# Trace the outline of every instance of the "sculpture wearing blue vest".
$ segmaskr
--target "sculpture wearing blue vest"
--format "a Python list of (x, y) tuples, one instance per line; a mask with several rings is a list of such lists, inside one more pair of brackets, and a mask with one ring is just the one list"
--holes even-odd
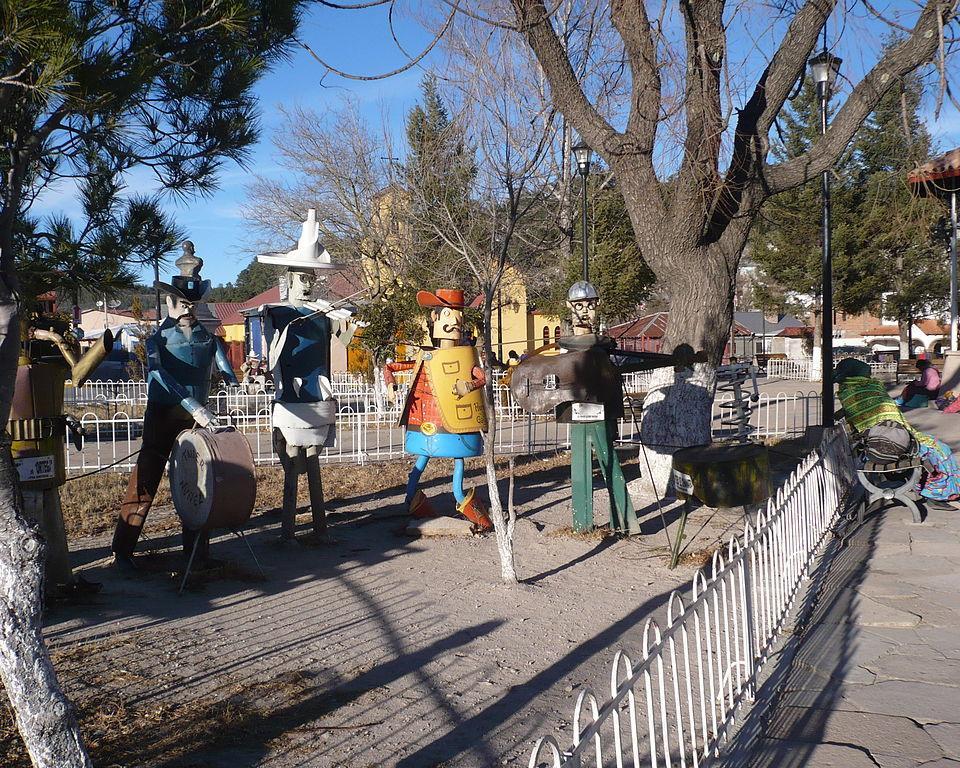
[(268, 365), (276, 388), (272, 411), (274, 448), (284, 470), (283, 499), (281, 513), (281, 542), (294, 541), (298, 476), (303, 473), (307, 475), (314, 535), (321, 541), (327, 541), (327, 527), (319, 458), (323, 449), (335, 443), (338, 404), (330, 382), (331, 341), (336, 339), (345, 346), (352, 335), (351, 310), (312, 297), (319, 271), (337, 269), (320, 241), (315, 209), (309, 209), (297, 248), (286, 253), (259, 255), (258, 262), (285, 267), (286, 303), (260, 306), (265, 338), (269, 343)]
[[(210, 281), (201, 279), (202, 260), (195, 256), (193, 244), (187, 240), (183, 247), (183, 255), (175, 261), (182, 274), (173, 277), (170, 284), (157, 281), (155, 287), (166, 293), (168, 315), (147, 342), (148, 372), (148, 398), (144, 421), (143, 442), (122, 503), (112, 545), (116, 566), (123, 571), (135, 570), (133, 553), (177, 436), (182, 431), (197, 425), (214, 428), (218, 426), (215, 415), (206, 408), (214, 364), (230, 383), (236, 384), (237, 380), (220, 341), (198, 322), (195, 307), (210, 290)], [(196, 551), (201, 563), (206, 559), (206, 534), (183, 529), (184, 549), (189, 555), (197, 535), (205, 537)]]

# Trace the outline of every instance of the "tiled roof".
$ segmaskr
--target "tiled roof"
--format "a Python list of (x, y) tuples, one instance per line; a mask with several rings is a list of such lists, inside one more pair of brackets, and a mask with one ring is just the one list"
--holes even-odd
[[(957, 181), (960, 177), (960, 146), (922, 165), (914, 171), (908, 174), (908, 182), (915, 187), (920, 194), (931, 191), (935, 193), (942, 187), (946, 189), (956, 189)], [(945, 184), (940, 184), (936, 182), (953, 182)]]

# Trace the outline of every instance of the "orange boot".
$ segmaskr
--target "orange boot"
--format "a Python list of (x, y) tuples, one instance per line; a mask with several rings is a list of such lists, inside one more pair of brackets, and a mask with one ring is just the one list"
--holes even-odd
[(408, 510), (412, 517), (417, 518), (429, 518), (436, 517), (438, 514), (431, 506), (429, 498), (421, 491), (417, 490), (409, 505)]
[(476, 526), (482, 531), (487, 532), (492, 531), (494, 527), (492, 522), (489, 517), (485, 506), (480, 500), (476, 498), (475, 489), (471, 488), (468, 492), (463, 502), (457, 504), (457, 511)]

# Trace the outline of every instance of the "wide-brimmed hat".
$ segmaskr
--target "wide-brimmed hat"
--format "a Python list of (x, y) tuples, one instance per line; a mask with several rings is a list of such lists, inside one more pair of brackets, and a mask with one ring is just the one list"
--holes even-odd
[(320, 242), (319, 224), (316, 219), (316, 209), (309, 209), (305, 220), (302, 225), (302, 229), (297, 248), (285, 253), (263, 254), (257, 256), (257, 260), (262, 263), (302, 269), (335, 269), (341, 266), (332, 262), (330, 254)]
[(465, 306), (465, 299), (463, 290), (455, 289), (439, 289), (434, 293), (422, 290), (417, 293), (417, 301), (420, 307), (446, 307), (456, 309), (463, 309)]
[(196, 256), (193, 243), (188, 240), (183, 243), (183, 253), (175, 262), (181, 273), (172, 277), (170, 283), (159, 281), (154, 281), (154, 288), (181, 299), (192, 302), (200, 302), (211, 289), (211, 281), (200, 278), (200, 271), (204, 261)]

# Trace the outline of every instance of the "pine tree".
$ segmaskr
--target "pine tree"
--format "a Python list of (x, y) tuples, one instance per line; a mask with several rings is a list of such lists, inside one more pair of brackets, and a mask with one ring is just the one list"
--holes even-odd
[(431, 287), (432, 274), (436, 272), (428, 266), (454, 261), (451, 250), (437, 233), (438, 227), (457, 232), (467, 231), (470, 218), (471, 194), (477, 171), (472, 148), (467, 143), (463, 129), (451, 119), (435, 76), (427, 75), (421, 85), (422, 101), (409, 112), (406, 123), (408, 155), (405, 171), (409, 196), (414, 271), (426, 287)]
[(862, 251), (868, 258), (881, 264), (884, 277), (883, 314), (896, 319), (900, 330), (901, 355), (914, 354), (909, 344), (909, 329), (916, 318), (943, 311), (949, 282), (942, 246), (935, 241), (934, 230), (941, 211), (935, 200), (913, 197), (906, 181), (907, 173), (928, 159), (931, 153), (931, 138), (920, 118), (919, 111), (923, 96), (923, 81), (915, 74), (901, 79), (885, 96), (858, 134), (856, 149), (860, 170), (859, 186), (864, 190), (859, 219)]
[[(798, 305), (815, 316), (815, 339), (819, 340), (822, 275), (822, 197), (820, 180), (815, 180), (770, 199), (763, 207), (763, 213), (753, 233), (751, 255), (773, 285), (779, 286), (783, 295), (778, 303)], [(837, 163), (831, 179), (831, 229), (834, 291), (834, 308), (852, 313), (861, 312), (879, 300), (886, 284), (879, 259), (865, 257), (859, 242), (861, 230), (858, 220), (863, 193), (858, 185), (854, 153), (846, 152)], [(808, 151), (820, 133), (819, 99), (814, 85), (806, 80), (804, 87), (782, 116), (780, 139), (771, 152), (781, 161), (801, 156)], [(767, 303), (777, 303), (775, 296), (768, 296)]]

